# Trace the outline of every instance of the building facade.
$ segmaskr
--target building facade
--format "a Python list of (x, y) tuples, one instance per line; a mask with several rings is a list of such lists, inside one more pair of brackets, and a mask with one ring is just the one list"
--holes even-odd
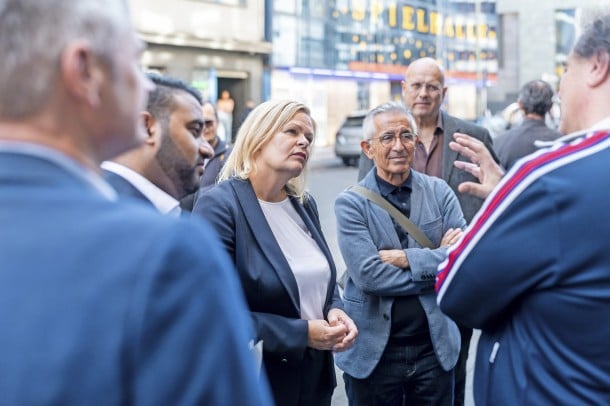
[(272, 33), (273, 53), (272, 57), (271, 96), (297, 98), (310, 105), (318, 124), (319, 144), (334, 144), (334, 135), (344, 117), (355, 110), (368, 109), (383, 102), (401, 97), (401, 81), (408, 65), (415, 59), (427, 56), (439, 60), (446, 68), (446, 80), (449, 87), (446, 106), (451, 113), (466, 119), (475, 119), (486, 104), (486, 88), (495, 83), (497, 70), (497, 20), (494, 1), (470, 0), (332, 0), (323, 2), (318, 0), (273, 0)]
[(530, 80), (539, 79), (547, 81), (557, 89), (563, 66), (574, 40), (578, 34), (579, 27), (597, 7), (609, 6), (607, 0), (543, 0), (539, 1), (521, 0), (497, 0), (497, 10), (499, 23), (498, 74), (497, 84), (489, 90), (488, 106), (493, 113), (516, 100), (520, 87)]
[(145, 69), (156, 71), (180, 78), (192, 84), (201, 91), (205, 99), (215, 102), (223, 90), (228, 90), (235, 101), (234, 129), (239, 125), (239, 118), (247, 100), (259, 102), (268, 96), (268, 81), (267, 64), (273, 48), (265, 30), (267, 24), (265, 0), (128, 0), (139, 35), (148, 44), (141, 63)]
[(479, 118), (487, 108), (495, 112), (515, 101), (520, 87), (531, 79), (543, 79), (557, 87), (562, 67), (581, 22), (593, 8), (605, 5), (606, 0), (432, 0), (231, 0), (129, 0), (137, 30), (148, 46), (141, 61), (144, 67), (184, 79), (199, 88), (206, 99), (215, 102), (222, 90), (229, 90), (235, 100), (234, 123), (239, 124), (239, 116), (249, 98), (256, 103), (272, 98), (293, 98), (309, 104), (318, 125), (318, 144), (333, 145), (335, 133), (346, 115), (356, 110), (367, 109), (388, 100), (400, 98), (400, 82), (409, 63), (422, 56), (432, 56), (445, 66), (449, 91), (445, 101), (446, 107), (452, 114), (465, 119)]

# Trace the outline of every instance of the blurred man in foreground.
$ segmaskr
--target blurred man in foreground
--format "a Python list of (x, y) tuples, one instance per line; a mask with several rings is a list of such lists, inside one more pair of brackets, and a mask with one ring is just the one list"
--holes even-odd
[(207, 224), (164, 217), (139, 205), (116, 200), (116, 195), (99, 175), (99, 163), (143, 142), (137, 124), (151, 85), (137, 68), (142, 46), (136, 38), (124, 0), (1, 0), (0, 9), (0, 241), (0, 405), (46, 404), (63, 405), (107, 404), (160, 405), (181, 404), (270, 404), (266, 382), (259, 382), (247, 345), (251, 330), (242, 295), (227, 256)]
[[(610, 404), (610, 359), (605, 355), (610, 332), (607, 316), (610, 311), (610, 253), (607, 242), (610, 238), (610, 224), (605, 218), (610, 191), (605, 185), (610, 174), (610, 12), (594, 19), (584, 30), (569, 56), (560, 87), (562, 110), (561, 133), (568, 134), (553, 143), (551, 148), (534, 153), (513, 167), (493, 191), (458, 245), (450, 251), (447, 261), (441, 265), (437, 283), (438, 301), (444, 313), (469, 326), (482, 329), (477, 353), (474, 382), (475, 403), (500, 405), (529, 404)], [(479, 166), (465, 168), (481, 177), (482, 185), (466, 184), (462, 187), (483, 196), (498, 178), (498, 169), (478, 142), (464, 138), (452, 146), (470, 156)]]

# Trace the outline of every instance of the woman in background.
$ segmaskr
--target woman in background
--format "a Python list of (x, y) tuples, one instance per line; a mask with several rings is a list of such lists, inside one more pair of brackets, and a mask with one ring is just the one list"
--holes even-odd
[(223, 140), (228, 144), (231, 144), (233, 140), (233, 115), (235, 107), (235, 102), (228, 90), (223, 90), (220, 97), (217, 101), (217, 105), (216, 107), (218, 118), (224, 129), (224, 136)]

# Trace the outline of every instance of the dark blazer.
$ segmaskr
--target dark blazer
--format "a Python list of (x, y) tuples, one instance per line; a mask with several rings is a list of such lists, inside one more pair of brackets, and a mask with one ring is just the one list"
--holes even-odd
[(547, 126), (544, 119), (540, 120), (525, 118), (523, 122), (517, 126), (512, 128), (499, 136), (495, 139), (494, 146), (496, 152), (503, 167), (508, 170), (514, 165), (517, 160), (540, 149), (534, 144), (536, 140), (545, 141), (552, 141), (562, 136), (559, 132), (548, 127)]
[(183, 220), (165, 217), (152, 210), (126, 200), (110, 201), (77, 174), (50, 160), (18, 153), (0, 152), (0, 360), (0, 405), (42, 404), (85, 405), (269, 404), (271, 400), (266, 385), (259, 383), (247, 344), (252, 332), (245, 303), (229, 259), (209, 226), (199, 219)]
[[(449, 185), (456, 195), (465, 218), (468, 224), (470, 222), (483, 203), (483, 200), (469, 194), (459, 192), (458, 187), (460, 183), (468, 181), (477, 182), (477, 178), (465, 171), (455, 168), (454, 161), (462, 161), (471, 162), (468, 158), (451, 150), (448, 145), (453, 139), (453, 133), (458, 132), (467, 134), (482, 141), (491, 153), (495, 160), (498, 161), (492, 146), (492, 140), (488, 130), (480, 126), (465, 121), (452, 116), (441, 109), (443, 125), (443, 141), (442, 150), (443, 158), (442, 177)], [(358, 180), (363, 179), (373, 166), (373, 162), (367, 158), (364, 154), (361, 154), (359, 165), (359, 169)]]
[(127, 180), (121, 176), (111, 171), (105, 170), (103, 169), (102, 171), (104, 179), (111, 185), (118, 195), (135, 199), (152, 207), (155, 207), (152, 203), (143, 193)]
[(218, 138), (216, 146), (214, 149), (214, 155), (207, 163), (203, 174), (200, 180), (200, 186), (199, 191), (202, 193), (214, 186), (216, 183), (217, 178), (227, 159), (232, 151), (232, 147), (228, 146), (222, 139)]
[(449, 144), (453, 139), (453, 134), (456, 132), (465, 133), (483, 142), (494, 158), (498, 162), (493, 149), (491, 137), (488, 130), (482, 127), (454, 117), (441, 110), (443, 122), (443, 166), (442, 177), (456, 194), (466, 222), (469, 223), (482, 205), (483, 200), (467, 193), (459, 193), (458, 188), (459, 184), (469, 181), (472, 182), (478, 182), (476, 178), (468, 172), (459, 169), (454, 166), (454, 161), (460, 161), (471, 162), (468, 158), (450, 149)]
[[(267, 222), (249, 181), (234, 179), (223, 182), (197, 198), (193, 212), (201, 215), (209, 221), (219, 234), (224, 245), (236, 266), (251, 313), (258, 339), (263, 339), (263, 362), (277, 405), (296, 405), (300, 386), (308, 384), (304, 377), (304, 358), (307, 348), (308, 322), (300, 318), (300, 301), (296, 280)], [(336, 272), (330, 251), (322, 234), (314, 198), (308, 197), (304, 206), (291, 197), (293, 205), (328, 260), (331, 272), (324, 309), (324, 316), (332, 308), (343, 308), (336, 284)], [(325, 371), (319, 379), (327, 380), (326, 385), (331, 392), (335, 383), (333, 356), (330, 351), (322, 351), (326, 365)]]

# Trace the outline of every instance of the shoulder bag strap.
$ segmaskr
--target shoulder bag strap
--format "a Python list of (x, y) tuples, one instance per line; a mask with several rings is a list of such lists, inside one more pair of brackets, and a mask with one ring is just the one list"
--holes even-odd
[(432, 249), (436, 248), (434, 245), (416, 225), (384, 198), (378, 194), (366, 188), (359, 185), (352, 185), (347, 189), (355, 192), (363, 196), (387, 211), (421, 246)]

